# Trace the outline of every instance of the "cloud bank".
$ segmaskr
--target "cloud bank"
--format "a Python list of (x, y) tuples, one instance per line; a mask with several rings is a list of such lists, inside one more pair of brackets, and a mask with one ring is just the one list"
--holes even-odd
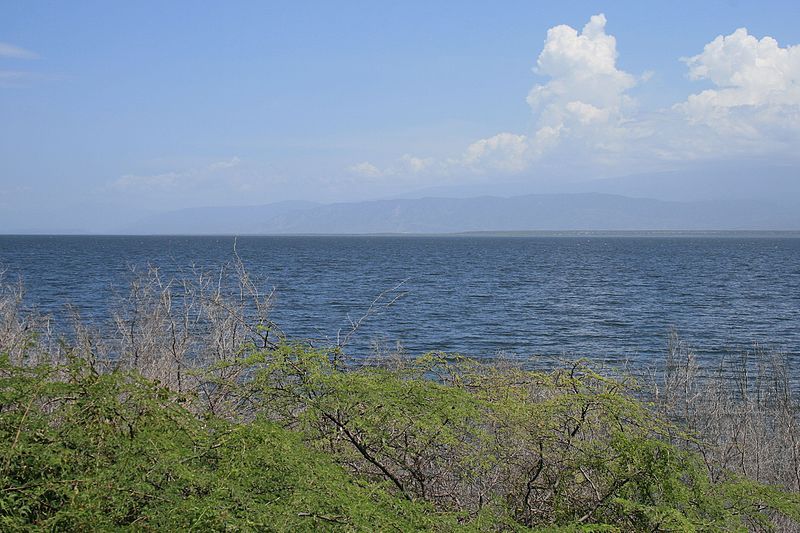
[[(580, 31), (564, 24), (549, 29), (534, 71), (548, 80), (531, 88), (526, 100), (535, 119), (533, 130), (526, 132), (504, 132), (473, 142), (458, 156), (447, 158), (423, 158), (407, 154), (383, 170), (367, 160), (349, 168), (351, 173), (375, 179), (386, 176), (462, 175), (466, 172), (476, 175), (517, 174), (528, 172), (547, 162), (577, 162), (597, 168), (625, 169), (637, 162), (656, 166), (670, 161), (737, 156), (757, 156), (794, 157), (800, 137), (800, 46), (781, 47), (772, 37), (757, 38), (741, 27), (728, 36), (720, 35), (706, 45), (701, 53), (685, 59), (690, 79), (713, 85), (665, 109), (644, 110), (629, 92), (648, 79), (649, 73), (636, 75), (619, 69), (616, 38), (606, 32), (606, 16), (599, 14), (592, 17)], [(425, 161), (416, 166), (411, 161)]]

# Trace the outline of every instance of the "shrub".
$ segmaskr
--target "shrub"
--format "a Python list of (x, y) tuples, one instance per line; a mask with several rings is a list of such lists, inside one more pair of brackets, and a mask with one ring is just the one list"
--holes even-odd
[(285, 345), (278, 350), (263, 352), (246, 360), (255, 377), (241, 388), (252, 408), (300, 432), (319, 449), (325, 450), (360, 477), (391, 481), (397, 493), (409, 499), (429, 501), (439, 509), (476, 515), (489, 512), (501, 523), (504, 515), (516, 524), (531, 527), (600, 524), (631, 530), (768, 527), (776, 512), (796, 519), (800, 517), (799, 497), (734, 475), (712, 480), (699, 457), (668, 442), (678, 430), (631, 394), (625, 383), (600, 376), (581, 363), (549, 374), (481, 364), (462, 358), (433, 353), (393, 369), (367, 367), (343, 369), (335, 353)]
[(452, 527), (456, 524), (454, 516), (434, 513), (427, 505), (395, 497), (380, 484), (355, 479), (324, 454), (308, 448), (297, 435), (265, 419), (239, 425), (210, 417), (196, 417), (182, 405), (184, 399), (132, 373), (95, 374), (79, 360), (66, 367), (14, 367), (5, 356), (0, 362), (0, 488), (0, 530), (26, 529), (31, 526), (52, 530), (101, 530), (121, 528), (172, 530), (198, 528), (206, 530), (245, 529), (314, 530), (327, 526), (354, 530), (385, 529), (405, 530)]

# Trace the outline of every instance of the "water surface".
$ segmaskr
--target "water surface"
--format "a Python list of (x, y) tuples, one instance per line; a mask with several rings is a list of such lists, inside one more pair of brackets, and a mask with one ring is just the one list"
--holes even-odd
[[(403, 282), (401, 299), (368, 320), (351, 345), (351, 352), (365, 354), (375, 341), (391, 347), (400, 342), (410, 353), (444, 349), (487, 358), (502, 352), (533, 362), (540, 358), (584, 356), (599, 360), (647, 365), (664, 354), (670, 329), (676, 329), (702, 358), (712, 359), (761, 344), (796, 358), (800, 353), (800, 239), (785, 237), (644, 237), (624, 236), (492, 237), (304, 237), (238, 237), (237, 252), (265, 289), (276, 288), (274, 318), (290, 336), (334, 339), (338, 331), (348, 329), (348, 319), (361, 317), (378, 294)], [(21, 275), (27, 288), (27, 303), (63, 317), (66, 302), (76, 306), (83, 316), (98, 322), (107, 317), (115, 295), (126, 290), (133, 269), (157, 264), (165, 275), (185, 271), (192, 265), (211, 270), (232, 259), (234, 238), (226, 237), (0, 236), (0, 262), (9, 280)]]

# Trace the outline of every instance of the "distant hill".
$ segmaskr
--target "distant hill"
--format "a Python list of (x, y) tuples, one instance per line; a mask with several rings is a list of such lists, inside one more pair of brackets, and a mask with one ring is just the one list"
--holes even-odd
[(764, 200), (726, 199), (698, 201), (668, 201), (600, 193), (563, 193), (559, 194), (533, 194), (510, 197), (484, 196), (468, 198), (429, 198), (380, 200), (348, 203), (318, 204), (303, 202), (285, 202), (261, 206), (187, 209), (158, 214), (123, 229), (119, 233), (152, 234), (346, 234), (369, 233), (442, 233), (483, 231), (634, 230), (800, 230), (800, 211), (792, 206)]
[(750, 163), (742, 163), (737, 165), (698, 166), (680, 171), (651, 173), (596, 180), (572, 185), (561, 192), (596, 192), (610, 194), (618, 194), (631, 197), (643, 197), (671, 201), (728, 201), (733, 200), (765, 202), (800, 209), (800, 170), (797, 166), (757, 165)]
[(522, 176), (515, 181), (496, 180), (488, 183), (458, 184), (430, 187), (395, 196), (401, 198), (439, 197), (465, 198), (489, 195), (508, 197), (532, 194), (597, 193), (620, 195), (630, 197), (683, 202), (728, 200), (759, 201), (800, 208), (800, 165), (780, 165), (755, 161), (731, 161), (723, 163), (694, 163), (683, 168), (666, 171), (641, 173), (609, 178), (590, 177), (569, 180), (538, 176)]

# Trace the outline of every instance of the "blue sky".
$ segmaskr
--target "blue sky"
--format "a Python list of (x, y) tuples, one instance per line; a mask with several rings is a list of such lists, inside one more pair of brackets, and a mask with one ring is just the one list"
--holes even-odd
[(128, 2), (2, 2), (0, 6), (0, 205), (0, 225), (36, 228), (37, 218), (50, 217), (64, 229), (97, 217), (133, 216), (142, 211), (206, 205), (256, 204), (291, 199), (322, 201), (360, 200), (439, 186), (481, 183), (586, 179), (673, 168), (690, 163), (754, 157), (795, 166), (800, 125), (800, 50), (800, 3), (796, 2), (423, 2)]

